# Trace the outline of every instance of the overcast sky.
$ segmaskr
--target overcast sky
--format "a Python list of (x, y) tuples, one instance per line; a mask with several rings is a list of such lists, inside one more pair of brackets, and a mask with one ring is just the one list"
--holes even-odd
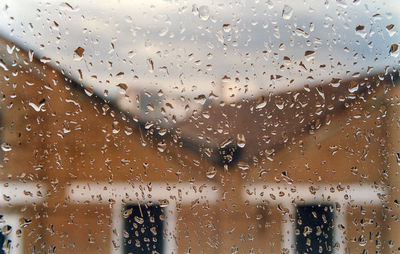
[[(112, 97), (125, 93), (117, 84), (124, 83), (130, 88), (163, 89), (164, 93), (187, 94), (194, 97), (201, 94), (217, 93), (222, 80), (237, 82), (238, 97), (247, 97), (262, 93), (292, 89), (306, 83), (315, 84), (334, 78), (344, 78), (369, 71), (381, 71), (386, 66), (398, 67), (398, 54), (389, 54), (390, 45), (399, 43), (399, 17), (400, 11), (398, 1), (334, 1), (330, 0), (300, 1), (196, 1), (98, 1), (54, 1), (15, 0), (1, 1), (0, 30), (2, 35), (34, 51), (36, 56), (51, 58), (50, 64), (64, 70), (71, 76), (102, 94), (106, 88)], [(79, 47), (85, 49), (81, 58), (74, 51)]]

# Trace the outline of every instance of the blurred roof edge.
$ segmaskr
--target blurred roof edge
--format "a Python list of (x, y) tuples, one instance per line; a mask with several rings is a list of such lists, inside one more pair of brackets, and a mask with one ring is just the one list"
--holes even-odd
[[(89, 87), (82, 82), (78, 82), (72, 77), (68, 75), (58, 67), (44, 62), (35, 55), (29, 56), (29, 50), (20, 46), (19, 44), (0, 36), (0, 43), (1, 47), (0, 52), (0, 65), (2, 65), (10, 67), (3, 55), (1, 51), (5, 50), (6, 51), (4, 55), (8, 54), (12, 57), (7, 51), (6, 47), (11, 48), (15, 47), (13, 50), (18, 50), (19, 56), (23, 56), (22, 58), (18, 59), (13, 58), (13, 60), (21, 61), (25, 60), (39, 66), (48, 66), (60, 74), (70, 86), (74, 90), (85, 95), (89, 99), (101, 105), (106, 104), (110, 107), (109, 110), (113, 110), (115, 112), (115, 116), (129, 125), (133, 127), (137, 127), (146, 130), (152, 128), (157, 132), (145, 137), (154, 140), (158, 143), (168, 137), (176, 142), (181, 141), (186, 149), (190, 149), (194, 152), (198, 152), (198, 144), (191, 139), (187, 139), (184, 134), (177, 130), (172, 128), (168, 128), (168, 132), (164, 135), (156, 135), (161, 130), (157, 129), (157, 125), (162, 128), (165, 126), (159, 126), (161, 124), (155, 124), (148, 120), (142, 119), (136, 116), (132, 116), (131, 112), (126, 111), (119, 107), (118, 98), (114, 99), (107, 99), (100, 95), (94, 91), (92, 95), (88, 95), (85, 90)], [(21, 66), (28, 65), (23, 62)]]
[[(153, 128), (156, 132), (146, 137), (155, 140), (156, 142), (164, 140), (168, 136), (176, 142), (182, 142), (184, 148), (196, 153), (205, 154), (213, 164), (222, 165), (236, 163), (243, 153), (244, 148), (237, 144), (236, 140), (227, 139), (223, 141), (217, 139), (213, 141), (209, 142), (205, 140), (199, 139), (189, 117), (186, 121), (177, 126), (178, 128), (167, 126), (162, 126), (162, 120), (157, 123), (149, 124), (151, 122), (132, 115), (132, 113), (124, 110), (118, 105), (118, 98), (114, 99), (107, 99), (94, 91), (92, 95), (88, 95), (86, 91), (89, 87), (82, 82), (77, 81), (71, 76), (66, 73), (48, 59), (44, 58), (39, 59), (36, 55), (29, 53), (29, 49), (22, 47), (17, 43), (11, 41), (3, 37), (0, 37), (0, 43), (5, 51), (10, 50), (15, 50), (22, 51), (23, 58), (13, 60), (26, 60), (40, 66), (48, 66), (56, 71), (65, 78), (66, 81), (74, 90), (84, 94), (90, 99), (100, 104), (107, 104), (115, 112), (117, 117), (131, 125), (144, 129), (148, 129)], [(321, 92), (319, 88), (328, 89), (333, 89), (328, 85), (334, 82), (346, 83), (347, 92), (354, 81), (358, 83), (375, 79), (384, 80), (391, 79), (394, 86), (398, 84), (399, 76), (399, 70), (386, 68), (385, 72), (377, 72), (356, 78), (342, 81), (338, 80), (333, 80), (326, 84), (309, 88), (313, 93), (317, 94)], [(304, 93), (304, 89), (295, 90), (266, 95), (274, 99), (285, 98), (295, 93)], [(265, 100), (264, 95), (259, 98), (254, 100), (245, 100), (236, 104), (245, 104), (252, 105), (253, 109), (257, 109), (256, 104), (260, 104), (259, 99)], [(365, 92), (369, 87), (364, 86), (354, 92), (350, 91), (350, 94), (359, 95)], [(156, 135), (158, 130), (156, 127), (167, 128), (168, 132), (164, 136)], [(3, 58), (3, 54), (0, 59), (0, 64), (7, 66), (9, 60)], [(271, 142), (272, 147), (276, 149), (281, 146), (281, 142)], [(344, 107), (339, 105), (335, 110), (344, 110)], [(209, 118), (216, 122), (217, 117), (214, 120), (212, 114)], [(308, 122), (306, 128), (309, 128), (312, 121)], [(11, 58), (12, 52), (6, 52), (5, 55), (9, 54)], [(21, 66), (29, 64), (23, 62)], [(215, 103), (214, 107), (219, 105)], [(266, 110), (269, 108), (264, 106)], [(248, 111), (247, 115), (251, 115)], [(298, 133), (293, 134), (298, 136)], [(246, 107), (241, 109), (247, 109)]]

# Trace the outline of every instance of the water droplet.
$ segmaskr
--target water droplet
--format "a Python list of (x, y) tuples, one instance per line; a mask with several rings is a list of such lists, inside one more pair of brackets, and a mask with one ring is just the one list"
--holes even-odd
[(9, 225), (4, 225), (1, 229), (1, 233), (6, 236), (10, 234), (12, 230), (12, 227)]
[(157, 234), (157, 228), (155, 227), (151, 227), (150, 230), (152, 232), (153, 236), (156, 236)]
[(133, 211), (132, 207), (131, 209), (128, 209), (123, 212), (123, 217), (125, 218), (129, 218), (130, 214), (131, 215)]
[(357, 175), (358, 173), (358, 167), (352, 167), (350, 170), (353, 175)]
[(94, 90), (91, 88), (85, 88), (85, 90), (84, 88), (85, 92), (88, 96), (92, 96), (94, 94)]
[(365, 30), (365, 26), (361, 25), (359, 25), (356, 27), (356, 31), (358, 31)]
[(244, 135), (242, 134), (237, 134), (237, 143), (238, 147), (242, 148), (245, 147), (246, 143), (246, 139)]
[(267, 104), (267, 102), (265, 100), (263, 96), (261, 96), (257, 99), (256, 108), (256, 109), (260, 109), (264, 108)]
[(120, 129), (120, 126), (118, 121), (113, 121), (112, 126), (112, 132), (115, 134), (119, 133)]
[(163, 200), (158, 200), (158, 204), (161, 208), (166, 207), (169, 205), (169, 200), (167, 199), (161, 199)]
[(11, 199), (11, 197), (5, 194), (3, 194), (3, 199), (7, 202), (9, 202)]
[(224, 32), (228, 33), (229, 32), (231, 31), (231, 27), (230, 24), (223, 24), (223, 28)]
[(348, 91), (351, 93), (355, 93), (359, 88), (359, 83), (357, 82), (351, 82), (349, 86)]
[(124, 129), (125, 134), (129, 136), (130, 135), (133, 133), (133, 129), (131, 127), (125, 126), (125, 131)]
[(29, 102), (28, 105), (32, 107), (36, 112), (40, 112), (45, 103), (45, 102), (43, 99), (39, 104), (39, 105), (34, 104), (33, 102)]
[(340, 86), (341, 79), (336, 78), (332, 78), (332, 79), (330, 83), (331, 86), (336, 88)]
[(124, 94), (128, 88), (128, 85), (124, 83), (120, 83), (117, 85), (122, 91), (121, 90), (122, 94)]
[(367, 33), (365, 29), (365, 26), (361, 25), (359, 25), (354, 29), (356, 30), (356, 34), (357, 34), (363, 38), (366, 38)]
[(309, 61), (314, 58), (315, 52), (316, 51), (309, 50), (307, 51), (305, 51), (305, 56), (307, 61)]
[(32, 62), (33, 61), (34, 51), (30, 50), (28, 52), (29, 61)]
[(219, 147), (223, 149), (224, 148), (231, 144), (233, 140), (229, 138), (225, 140), (220, 143)]
[(144, 223), (144, 219), (140, 217), (136, 216), (134, 218), (135, 222), (137, 222), (139, 224), (143, 224)]
[(300, 28), (296, 28), (295, 32), (297, 36), (307, 38), (309, 38), (309, 34), (304, 31), (304, 30)]
[(21, 227), (25, 227), (32, 223), (32, 221), (33, 220), (29, 219), (23, 217), (19, 219), (19, 223)]
[(278, 109), (282, 110), (284, 107), (284, 101), (280, 99), (276, 99), (278, 100), (275, 100), (275, 104)]
[(68, 3), (66, 2), (64, 2), (59, 5), (64, 8), (68, 8), (70, 10), (75, 10), (75, 8)]
[(198, 8), (199, 16), (201, 19), (205, 21), (209, 19), (209, 15), (210, 15), (208, 6), (202, 5), (204, 6), (201, 6)]
[(154, 111), (155, 107), (153, 103), (149, 102), (151, 103), (148, 103), (146, 107), (147, 107), (148, 110), (153, 111)]
[(4, 71), (8, 71), (9, 70), (6, 65), (2, 59), (0, 59), (0, 66)]
[(227, 75), (223, 76), (221, 80), (223, 81), (221, 82), (228, 82), (232, 79), (228, 76)]
[(248, 164), (244, 162), (239, 162), (238, 165), (239, 168), (244, 171), (248, 170), (250, 168), (249, 164)]
[(12, 150), (12, 146), (10, 144), (6, 143), (2, 143), (1, 148), (4, 152), (8, 152)]
[(362, 235), (360, 235), (358, 239), (358, 241), (359, 245), (363, 247), (367, 245), (367, 240), (364, 239), (366, 238)]
[(79, 47), (75, 49), (74, 54), (74, 60), (76, 61), (80, 61), (82, 58), (84, 54), (84, 50), (85, 52), (84, 48), (80, 47)]
[(192, 11), (193, 15), (197, 16), (198, 14), (198, 6), (195, 4), (193, 4), (192, 7)]
[(166, 66), (162, 66), (158, 68), (160, 69), (159, 70), (162, 72), (167, 74), (168, 76), (169, 74), (168, 67)]
[(214, 167), (209, 167), (206, 172), (207, 179), (208, 178), (210, 179), (214, 178), (217, 172), (216, 168)]
[(390, 48), (390, 51), (389, 51), (392, 56), (397, 57), (398, 55), (398, 44), (392, 44)]
[(45, 63), (45, 64), (50, 62), (51, 60), (51, 58), (47, 57), (43, 56), (45, 57), (40, 58), (40, 62)]
[(204, 105), (204, 104), (206, 101), (206, 96), (203, 94), (201, 94), (194, 98), (194, 101), (202, 105)]
[(394, 24), (389, 24), (391, 25), (387, 25), (386, 28), (388, 33), (391, 38), (396, 32), (397, 31), (393, 30), (394, 26)]
[(331, 150), (331, 154), (334, 155), (338, 152), (339, 148), (338, 146), (334, 145), (333, 145), (328, 148)]
[(164, 136), (167, 132), (167, 130), (166, 129), (163, 129), (159, 130), (158, 134), (161, 136)]
[(282, 11), (282, 18), (286, 20), (289, 20), (292, 16), (294, 11), (293, 8), (287, 5), (285, 5)]
[(154, 63), (152, 59), (150, 58), (148, 59), (147, 59), (150, 70), (148, 71), (153, 72), (154, 70)]
[(256, 109), (260, 109), (265, 107), (267, 104), (265, 101), (262, 101), (256, 105)]
[(313, 32), (315, 30), (315, 26), (313, 22), (310, 22), (309, 27), (310, 32)]
[(158, 151), (163, 152), (166, 150), (167, 146), (165, 142), (159, 142), (157, 145), (157, 147)]
[(169, 31), (168, 27), (164, 27), (162, 28), (161, 28), (159, 32), (159, 36), (161, 37), (165, 36), (168, 32)]
[(145, 129), (149, 129), (155, 124), (152, 122), (146, 122), (145, 127)]
[(338, 6), (344, 9), (348, 8), (348, 7), (347, 3), (343, 0), (338, 0), (336, 1), (337, 5)]
[(7, 49), (8, 54), (12, 54), (15, 48), (15, 45), (10, 46), (10, 45), (7, 44), (6, 47), (6, 51)]

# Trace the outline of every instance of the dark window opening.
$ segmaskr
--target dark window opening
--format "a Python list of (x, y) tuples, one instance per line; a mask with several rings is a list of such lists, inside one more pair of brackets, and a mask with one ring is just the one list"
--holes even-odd
[(5, 253), (3, 249), (3, 248), (6, 238), (1, 232), (0, 235), (0, 246), (1, 246), (0, 250), (0, 254), (5, 254)]
[[(6, 250), (9, 250), (11, 246), (9, 245), (11, 245), (11, 241), (7, 236), (0, 232), (0, 254), (5, 254), (9, 252), (7, 251), (6, 253)], [(9, 230), (12, 228), (10, 226), (6, 226), (10, 228), (6, 229)]]
[(298, 254), (311, 253), (321, 253), (326, 254), (333, 253), (333, 242), (334, 220), (334, 209), (332, 205), (322, 204), (313, 204), (309, 205), (300, 205), (296, 207), (297, 211), (296, 216), (296, 250)]
[(163, 210), (159, 205), (130, 204), (125, 207), (124, 216), (124, 230), (123, 234), (124, 240), (123, 245), (125, 254), (131, 253), (140, 254), (144, 254), (163, 253), (163, 226)]

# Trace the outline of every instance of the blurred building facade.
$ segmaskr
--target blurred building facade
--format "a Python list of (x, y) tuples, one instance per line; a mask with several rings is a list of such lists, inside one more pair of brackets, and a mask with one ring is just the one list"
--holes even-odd
[(398, 99), (395, 75), (387, 73), (346, 80), (333, 79), (329, 84), (278, 94), (270, 94), (251, 100), (245, 99), (235, 102), (221, 97), (205, 102), (203, 108), (173, 127), (163, 125), (164, 120), (144, 119), (124, 110), (114, 101), (98, 97), (93, 91), (64, 76), (63, 72), (46, 64), (47, 59), (37, 59), (11, 42), (1, 40), (1, 129), (2, 151), (0, 191), (3, 197), (1, 204), (3, 245), (11, 247), (11, 253), (43, 252), (112, 253), (243, 253), (360, 253), (364, 251), (390, 253), (400, 247), (397, 201), (399, 197), (397, 169), (399, 160)]

